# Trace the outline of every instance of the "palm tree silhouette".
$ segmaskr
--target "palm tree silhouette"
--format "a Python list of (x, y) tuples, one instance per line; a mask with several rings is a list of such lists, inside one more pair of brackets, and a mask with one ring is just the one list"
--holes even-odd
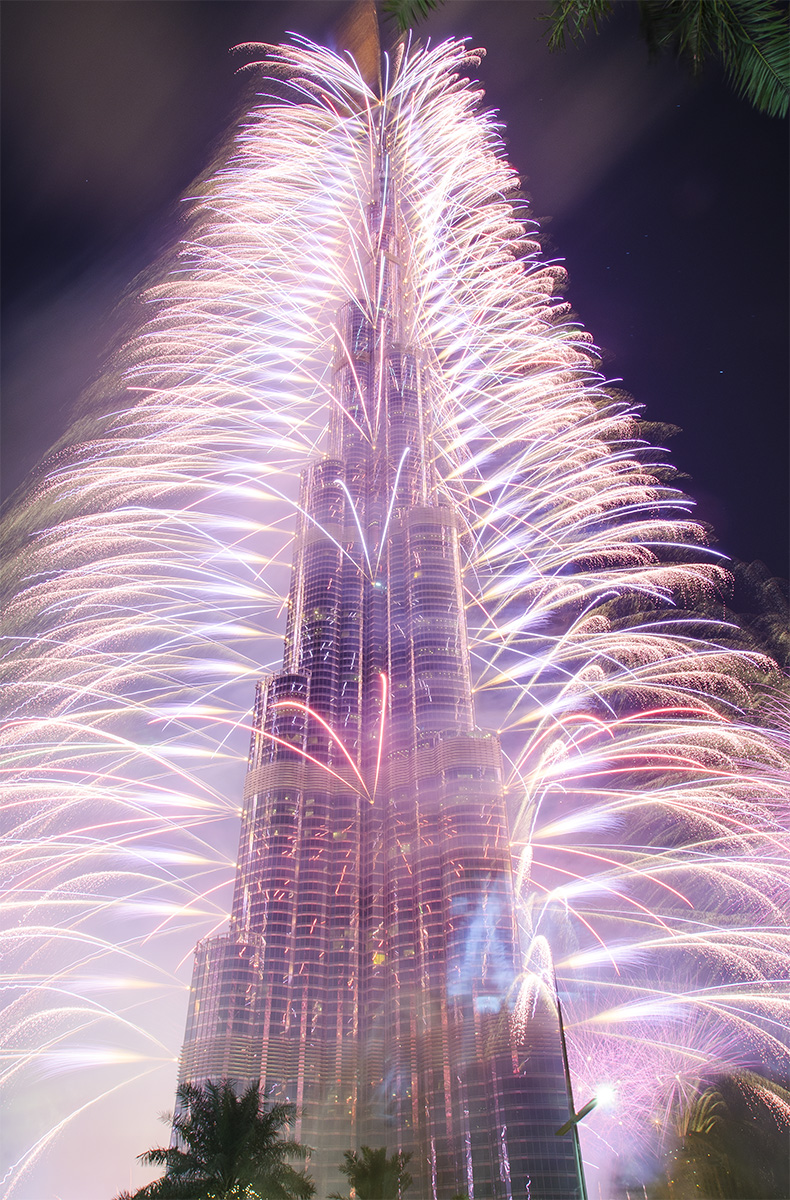
[[(388, 1158), (386, 1148), (374, 1149), (363, 1145), (360, 1151), (346, 1151), (339, 1169), (348, 1179), (357, 1200), (397, 1200), (412, 1183), (412, 1177), (405, 1169), (412, 1154), (399, 1152)], [(328, 1200), (348, 1200), (348, 1196), (343, 1196), (339, 1193), (333, 1193)]]
[(304, 1171), (297, 1170), (287, 1161), (291, 1158), (305, 1159), (308, 1149), (287, 1136), (296, 1112), (293, 1104), (266, 1103), (257, 1084), (238, 1095), (231, 1081), (225, 1080), (207, 1081), (204, 1087), (185, 1083), (177, 1089), (177, 1113), (172, 1119), (175, 1146), (152, 1148), (140, 1156), (141, 1163), (165, 1166), (164, 1176), (132, 1193), (122, 1192), (115, 1200), (156, 1200), (161, 1197), (182, 1200), (307, 1200), (315, 1194), (314, 1185)]

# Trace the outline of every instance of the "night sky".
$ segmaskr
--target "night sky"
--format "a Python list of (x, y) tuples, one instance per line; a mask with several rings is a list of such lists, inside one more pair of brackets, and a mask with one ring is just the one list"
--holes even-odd
[[(714, 524), (720, 550), (743, 560), (763, 559), (773, 575), (788, 576), (787, 179), (786, 122), (761, 116), (732, 94), (715, 66), (698, 83), (667, 59), (652, 64), (639, 37), (636, 7), (625, 2), (601, 38), (560, 54), (547, 52), (540, 5), (518, 0), (454, 0), (422, 27), (422, 36), (466, 35), (489, 50), (481, 71), (489, 102), (501, 113), (511, 158), (521, 174), (549, 256), (563, 259), (570, 273), (569, 299), (604, 353), (604, 370), (645, 406), (646, 418), (681, 426), (671, 450), (703, 519)], [(3, 254), (5, 464), (3, 492), (11, 492), (64, 428), (74, 399), (99, 367), (101, 352), (113, 332), (112, 308), (137, 274), (178, 235), (179, 197), (222, 145), (223, 134), (249, 95), (249, 77), (238, 75), (228, 47), (246, 40), (279, 40), (291, 29), (330, 43), (342, 2), (311, 0), (303, 3), (9, 0), (3, 5), (4, 167)]]
[[(481, 71), (489, 102), (502, 114), (511, 159), (521, 173), (549, 255), (564, 260), (570, 273), (569, 299), (604, 353), (604, 370), (645, 406), (646, 418), (682, 427), (671, 448), (702, 518), (715, 526), (720, 550), (743, 560), (762, 559), (774, 575), (788, 576), (787, 180), (786, 122), (758, 115), (731, 92), (714, 66), (698, 83), (667, 59), (651, 64), (639, 36), (636, 6), (625, 3), (602, 37), (559, 55), (547, 52), (540, 5), (518, 0), (454, 0), (422, 27), (422, 36), (467, 35), (489, 50)], [(300, 3), (10, 0), (3, 5), (3, 125), (4, 493), (13, 490), (64, 428), (75, 397), (99, 368), (101, 352), (113, 333), (112, 308), (137, 274), (178, 235), (179, 197), (222, 145), (223, 134), (243, 106), (251, 84), (227, 49), (244, 40), (280, 40), (289, 29), (328, 41), (344, 4), (321, 0)]]

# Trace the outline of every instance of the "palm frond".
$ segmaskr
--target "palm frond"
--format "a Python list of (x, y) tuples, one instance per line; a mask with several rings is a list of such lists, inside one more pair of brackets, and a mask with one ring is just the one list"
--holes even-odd
[(597, 33), (602, 22), (611, 15), (614, 0), (555, 0), (550, 13), (545, 18), (550, 25), (548, 44), (551, 51), (565, 48), (567, 37), (572, 42), (582, 41), (590, 29)]
[[(772, 116), (786, 116), (790, 102), (790, 7), (781, 0), (639, 0), (641, 30), (652, 56), (670, 50), (681, 60), (688, 62), (696, 74), (707, 60), (716, 58), (721, 62), (735, 90), (758, 110)], [(550, 15), (549, 47), (553, 50), (564, 48), (566, 40), (581, 41), (590, 30), (597, 33), (601, 24), (612, 12), (614, 0), (554, 0)], [(411, 0), (412, 4), (435, 3), (435, 0)], [(399, 7), (402, 0), (391, 0), (393, 6)]]
[(726, 69), (736, 91), (747, 99), (759, 110), (770, 116), (787, 116), (790, 99), (790, 11), (786, 5), (781, 9), (765, 0), (725, 5), (738, 10), (742, 35), (734, 50), (722, 55)]
[(431, 12), (438, 8), (446, 0), (384, 0), (383, 11), (386, 17), (394, 19), (400, 32), (405, 32), (429, 16)]
[(772, 116), (786, 116), (790, 99), (790, 8), (773, 0), (640, 0), (640, 16), (643, 33), (653, 55), (670, 48), (681, 60), (688, 61), (696, 73), (708, 59), (719, 58), (736, 92), (750, 101), (758, 110)]

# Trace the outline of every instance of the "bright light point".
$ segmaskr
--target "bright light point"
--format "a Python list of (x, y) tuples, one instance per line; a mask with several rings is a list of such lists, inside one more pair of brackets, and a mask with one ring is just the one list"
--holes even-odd
[(617, 1091), (611, 1084), (601, 1084), (596, 1089), (595, 1094), (595, 1098), (599, 1107), (608, 1108), (613, 1107), (617, 1100)]

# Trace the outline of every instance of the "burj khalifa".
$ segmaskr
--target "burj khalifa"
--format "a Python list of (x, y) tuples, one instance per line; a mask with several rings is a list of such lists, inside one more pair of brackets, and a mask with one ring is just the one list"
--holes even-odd
[(298, 1106), (300, 1139), (312, 1147), (311, 1170), (319, 1189), (337, 1187), (343, 1151), (361, 1145), (412, 1152), (413, 1200), (449, 1200), (458, 1193), (474, 1200), (579, 1200), (583, 1186), (576, 1134), (556, 1136), (572, 1110), (557, 999), (550, 984), (521, 999), (522, 960), (500, 745), (496, 735), (476, 726), (462, 579), (465, 527), (438, 485), (431, 349), (415, 334), (419, 287), (409, 256), (409, 220), (389, 151), (386, 100), (376, 115), (358, 242), (367, 246), (359, 295), (334, 309), (331, 415), (323, 451), (302, 470), (282, 670), (260, 681), (255, 700), (230, 930), (198, 944), (181, 1065), (181, 1081), (230, 1078), (240, 1085), (259, 1081), (267, 1096)]

